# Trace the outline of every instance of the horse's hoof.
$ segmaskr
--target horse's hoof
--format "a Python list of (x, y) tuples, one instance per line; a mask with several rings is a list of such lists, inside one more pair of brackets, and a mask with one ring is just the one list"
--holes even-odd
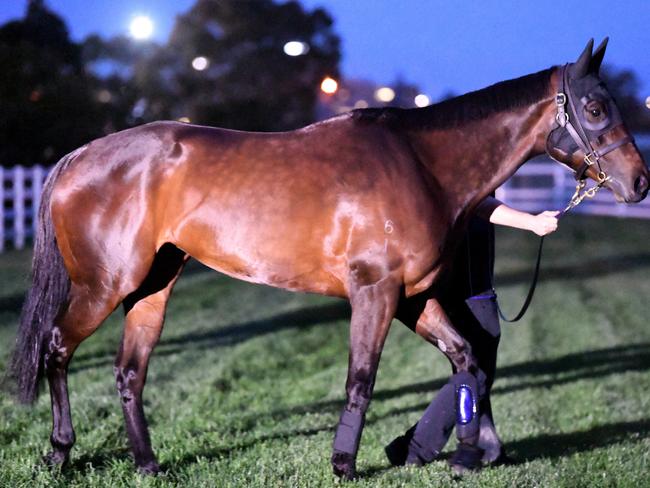
[(333, 471), (336, 476), (345, 480), (352, 480), (356, 479), (356, 474), (355, 457), (348, 453), (338, 451), (334, 451), (331, 460)]
[(504, 448), (502, 447), (498, 455), (493, 459), (486, 461), (485, 455), (483, 458), (483, 462), (488, 464), (492, 466), (512, 465), (517, 464), (517, 461), (506, 453)]
[(63, 452), (57, 451), (52, 451), (45, 455), (42, 459), (43, 463), (50, 468), (57, 468), (62, 469), (68, 464), (69, 458), (68, 454)]
[(504, 447), (500, 445), (479, 446), (484, 450), (483, 454), (482, 459), (483, 464), (489, 464), (491, 465), (497, 463), (499, 459), (505, 456), (506, 458)]
[(151, 461), (139, 466), (138, 464), (137, 469), (138, 473), (144, 475), (156, 475), (161, 471), (160, 467), (157, 462)]
[(460, 443), (448, 462), (454, 473), (455, 474), (460, 476), (469, 471), (474, 471), (480, 469), (482, 465), (483, 450), (475, 446)]
[(409, 440), (404, 436), (400, 436), (395, 438), (392, 442), (385, 446), (384, 451), (388, 459), (392, 466), (401, 466), (405, 465), (407, 460), (408, 454), (408, 448)]

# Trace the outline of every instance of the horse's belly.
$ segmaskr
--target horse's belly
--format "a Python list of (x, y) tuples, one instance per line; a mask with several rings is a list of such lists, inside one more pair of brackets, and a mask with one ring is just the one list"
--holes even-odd
[(345, 267), (343, 256), (334, 254), (327, 247), (327, 240), (322, 229), (316, 231), (313, 222), (279, 221), (277, 215), (259, 214), (255, 217), (242, 213), (229, 216), (222, 213), (219, 218), (211, 219), (196, 218), (184, 223), (173, 233), (168, 240), (207, 266), (230, 276), (250, 282), (264, 284), (295, 291), (302, 291), (337, 296), (346, 296), (344, 283)]

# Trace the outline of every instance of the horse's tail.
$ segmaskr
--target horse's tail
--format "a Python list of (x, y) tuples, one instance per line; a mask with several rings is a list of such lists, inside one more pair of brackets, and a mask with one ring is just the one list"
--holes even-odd
[(44, 368), (43, 357), (43, 344), (53, 327), (54, 321), (67, 302), (70, 286), (70, 277), (64, 265), (63, 258), (57, 245), (50, 208), (53, 187), (60, 174), (68, 165), (84, 148), (80, 148), (62, 158), (49, 175), (43, 189), (38, 215), (38, 222), (33, 253), (31, 286), (28, 292), (22, 309), (15, 347), (7, 372), (8, 376), (17, 387), (16, 396), (20, 403), (31, 404), (36, 400)]

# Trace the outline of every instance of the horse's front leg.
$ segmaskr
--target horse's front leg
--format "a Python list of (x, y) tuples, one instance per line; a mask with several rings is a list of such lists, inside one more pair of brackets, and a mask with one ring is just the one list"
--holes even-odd
[[(400, 289), (397, 280), (390, 276), (386, 276), (372, 284), (364, 284), (354, 279), (350, 295), (352, 314), (350, 333), (350, 347), (348, 372), (346, 386), (347, 401), (341, 415), (334, 439), (332, 459), (333, 470), (336, 475), (348, 479), (353, 479), (356, 474), (356, 457), (367, 410), (371, 397), (379, 361), (387, 333), (396, 308)], [(365, 270), (353, 269), (353, 276), (366, 275)]]

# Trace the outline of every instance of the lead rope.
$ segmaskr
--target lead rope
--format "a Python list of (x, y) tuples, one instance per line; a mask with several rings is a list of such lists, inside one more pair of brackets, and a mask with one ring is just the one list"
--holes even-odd
[[(528, 293), (520, 310), (514, 317), (510, 319), (506, 317), (499, 305), (498, 300), (495, 300), (499, 316), (504, 322), (513, 323), (519, 321), (525, 314), (532, 301), (535, 291), (539, 276), (544, 240), (544, 236), (540, 236), (539, 243), (535, 267)], [(596, 185), (588, 189), (581, 193), (585, 186), (585, 179), (577, 182), (576, 189), (567, 206), (560, 213), (557, 218), (563, 218), (567, 213), (578, 205), (587, 198), (593, 198), (602, 187), (608, 178), (605, 178)], [(493, 266), (491, 266), (493, 293), (496, 295), (494, 279)]]

